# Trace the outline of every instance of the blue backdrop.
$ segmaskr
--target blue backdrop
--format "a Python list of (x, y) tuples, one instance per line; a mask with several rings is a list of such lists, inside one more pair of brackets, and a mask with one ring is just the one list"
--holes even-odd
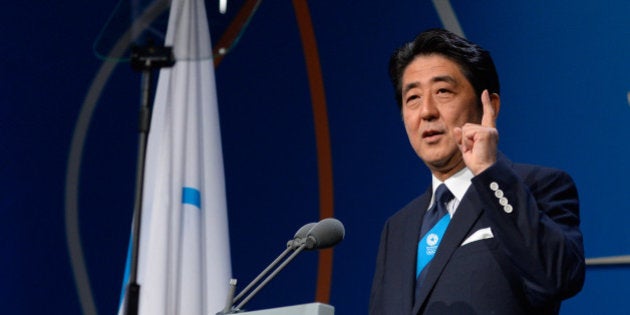
[[(628, 138), (630, 134), (630, 18), (630, 2), (624, 0), (594, 1), (452, 1), (452, 7), (465, 36), (492, 51), (502, 83), (502, 106), (498, 123), (501, 149), (513, 160), (562, 168), (575, 177), (580, 194), (587, 257), (630, 254), (629, 208), (626, 180), (630, 175)], [(0, 150), (0, 212), (0, 306), (6, 314), (82, 314), (68, 248), (65, 199), (68, 161), (80, 114), (103, 61), (95, 57), (91, 46), (116, 5), (108, 2), (63, 1), (11, 1), (1, 12), (3, 43), (0, 47)], [(331, 296), (337, 314), (365, 314), (380, 231), (385, 219), (428, 186), (430, 175), (409, 146), (387, 77), (387, 61), (392, 50), (426, 28), (443, 26), (432, 1), (324, 1), (308, 1), (320, 59), (328, 113), (333, 169), (334, 215), (346, 224), (346, 239), (335, 249)], [(283, 245), (301, 224), (319, 219), (319, 199), (314, 124), (306, 68), (292, 1), (263, 1), (239, 41), (216, 69), (224, 154), (234, 277), (246, 283), (283, 250)], [(140, 75), (121, 62), (108, 78), (88, 126), (80, 168), (78, 199), (79, 232), (96, 311), (103, 315), (117, 312), (133, 207)], [(563, 304), (562, 314), (626, 314), (630, 267), (589, 268), (583, 292)], [(252, 309), (311, 302), (315, 298), (317, 253), (302, 254), (248, 305)], [(213, 40), (215, 44), (244, 1), (230, 1), (227, 16), (218, 15), (216, 1), (207, 1)]]

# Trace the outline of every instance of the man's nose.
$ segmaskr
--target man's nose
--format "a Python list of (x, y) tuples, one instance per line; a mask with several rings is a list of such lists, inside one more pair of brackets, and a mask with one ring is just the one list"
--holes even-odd
[(421, 116), (423, 120), (431, 121), (437, 119), (439, 116), (439, 111), (436, 105), (435, 101), (431, 95), (427, 95), (429, 96), (424, 97), (421, 104)]

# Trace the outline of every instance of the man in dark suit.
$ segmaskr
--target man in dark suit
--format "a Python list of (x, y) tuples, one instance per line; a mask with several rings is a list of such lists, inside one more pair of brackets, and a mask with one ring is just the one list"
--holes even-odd
[(584, 258), (577, 190), (570, 176), (562, 171), (538, 166), (512, 163), (497, 150), (498, 134), (495, 124), (500, 106), (498, 75), (489, 53), (481, 47), (445, 30), (433, 29), (419, 34), (415, 40), (399, 48), (390, 59), (390, 75), (410, 144), (432, 173), (432, 187), (388, 219), (382, 232), (370, 301), (370, 314), (558, 314), (561, 301), (574, 295), (581, 290), (584, 280)]

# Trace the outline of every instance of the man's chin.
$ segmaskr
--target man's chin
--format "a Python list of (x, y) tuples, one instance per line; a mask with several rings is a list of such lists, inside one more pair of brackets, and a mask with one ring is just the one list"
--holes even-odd
[(453, 174), (466, 166), (460, 154), (459, 156), (450, 156), (442, 158), (437, 158), (429, 160), (424, 160), (425, 164), (430, 170), (434, 174)]
[(451, 155), (447, 156), (439, 156), (429, 157), (423, 158), (423, 160), (427, 166), (431, 169), (437, 169), (435, 170), (446, 168), (448, 168), (449, 164), (454, 164), (455, 157)]

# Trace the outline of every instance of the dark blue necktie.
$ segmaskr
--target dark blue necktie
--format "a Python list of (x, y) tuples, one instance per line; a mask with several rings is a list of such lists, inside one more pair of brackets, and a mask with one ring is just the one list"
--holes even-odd
[(446, 204), (451, 201), (454, 197), (445, 184), (440, 184), (436, 190), (433, 206), (425, 213), (420, 232), (420, 240), (418, 244), (418, 249), (416, 275), (416, 294), (418, 293), (421, 283), (425, 276), (429, 263), (437, 250), (447, 226), (450, 221), (450, 217), (446, 208)]

